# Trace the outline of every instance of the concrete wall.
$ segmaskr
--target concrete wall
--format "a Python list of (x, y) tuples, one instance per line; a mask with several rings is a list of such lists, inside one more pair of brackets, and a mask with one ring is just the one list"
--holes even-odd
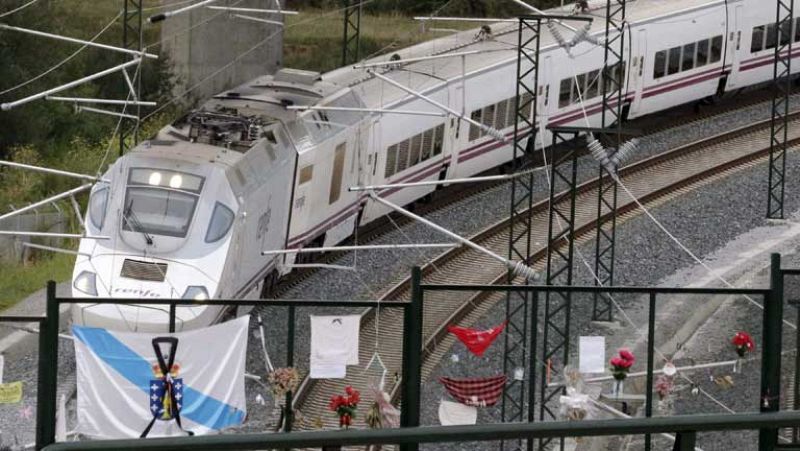
[[(259, 13), (234, 13), (204, 8), (199, 8), (174, 16), (162, 22), (162, 52), (168, 54), (177, 78), (176, 95), (199, 83), (203, 83), (192, 91), (190, 101), (203, 100), (213, 95), (261, 75), (275, 72), (282, 65), (283, 27), (234, 17), (233, 14), (239, 14), (279, 21), (283, 21), (282, 16)], [(213, 3), (216, 5), (266, 9), (273, 9), (276, 3), (263, 0), (226, 0)], [(228, 68), (220, 70), (242, 54), (269, 37), (268, 41), (242, 56)], [(174, 0), (162, 0), (162, 4), (174, 3)], [(208, 77), (221, 70), (221, 72), (203, 82)]]
[[(13, 231), (25, 231), (66, 233), (67, 227), (67, 220), (65, 215), (61, 213), (35, 213), (19, 215), (0, 221), (0, 230)], [(0, 261), (12, 263), (21, 263), (27, 250), (21, 243), (26, 242), (31, 242), (31, 237), (23, 236), (0, 236)], [(38, 243), (58, 247), (62, 246), (62, 239), (54, 238), (33, 238)]]

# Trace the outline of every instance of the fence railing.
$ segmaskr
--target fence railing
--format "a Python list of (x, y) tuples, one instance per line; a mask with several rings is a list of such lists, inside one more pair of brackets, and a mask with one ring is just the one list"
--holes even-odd
[[(414, 450), (422, 443), (517, 439), (544, 439), (569, 437), (644, 434), (676, 432), (675, 450), (695, 449), (696, 432), (759, 429), (759, 451), (776, 450), (778, 428), (800, 425), (800, 412), (779, 412), (780, 402), (759, 403), (760, 413), (720, 415), (685, 415), (651, 418), (654, 345), (652, 338), (655, 321), (653, 313), (661, 295), (696, 295), (753, 296), (763, 300), (761, 383), (759, 400), (777, 398), (780, 394), (783, 282), (779, 254), (772, 257), (770, 289), (631, 287), (470, 285), (442, 285), (422, 284), (420, 268), (412, 270), (412, 302), (274, 300), (214, 300), (200, 301), (177, 299), (138, 299), (60, 298), (56, 296), (54, 283), (48, 283), (46, 318), (33, 317), (40, 323), (39, 387), (37, 409), (37, 449), (59, 450), (128, 449), (149, 450), (172, 449), (257, 449), (378, 444), (400, 444), (406, 450)], [(330, 431), (270, 434), (250, 434), (135, 440), (96, 441), (54, 444), (55, 428), (59, 309), (61, 303), (168, 305), (173, 318), (177, 306), (206, 305), (222, 305), (232, 307), (255, 305), (297, 307), (375, 307), (404, 309), (401, 429), (363, 431)], [(446, 427), (420, 427), (421, 360), (419, 352), (408, 352), (422, 349), (422, 323), (425, 293), (434, 291), (487, 292), (531, 292), (530, 303), (553, 292), (569, 293), (642, 294), (648, 301), (648, 327), (646, 417), (624, 420), (587, 420), (578, 422), (540, 421), (532, 415), (528, 422)], [(528, 377), (532, 388), (537, 383), (535, 360), (538, 347), (534, 344), (527, 349), (531, 354)], [(532, 308), (531, 328), (536, 331), (537, 309)], [(527, 402), (534, 406), (536, 390), (530, 389)], [(289, 421), (291, 410), (291, 394), (287, 394), (287, 401)], [(290, 315), (290, 335), (294, 333)]]
[(430, 443), (488, 441), (520, 439), (538, 439), (568, 437), (587, 437), (665, 433), (669, 432), (678, 435), (674, 451), (694, 451), (697, 433), (709, 431), (726, 431), (786, 427), (800, 422), (800, 412), (690, 415), (655, 418), (638, 418), (626, 420), (599, 420), (493, 424), (462, 426), (442, 426), (371, 430), (323, 431), (270, 434), (248, 434), (121, 440), (85, 442), (58, 443), (46, 447), (44, 451), (104, 450), (171, 451), (189, 449), (194, 451), (287, 449), (356, 446), (383, 444), (416, 445)]

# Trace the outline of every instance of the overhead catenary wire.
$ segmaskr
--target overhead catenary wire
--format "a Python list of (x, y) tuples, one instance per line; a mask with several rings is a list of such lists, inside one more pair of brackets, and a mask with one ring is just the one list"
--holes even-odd
[(34, 4), (40, 0), (30, 0), (29, 2), (9, 11), (1, 13), (0, 14), (0, 18), (3, 18), (9, 16), (26, 8), (33, 5)]
[[(90, 44), (85, 44), (67, 57), (39, 74), (23, 82), (2, 91), (0, 91), (0, 96), (14, 91), (24, 87), (46, 76), (64, 65), (76, 57), (87, 48)], [(96, 34), (92, 38), (87, 41), (89, 42), (94, 42), (108, 30), (120, 18), (123, 13), (121, 10), (117, 15)]]

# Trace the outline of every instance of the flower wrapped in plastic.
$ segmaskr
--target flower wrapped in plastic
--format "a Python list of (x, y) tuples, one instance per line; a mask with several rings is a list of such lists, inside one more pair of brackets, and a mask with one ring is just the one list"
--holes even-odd
[(591, 405), (589, 395), (584, 394), (572, 387), (567, 387), (566, 392), (566, 396), (560, 396), (559, 399), (561, 416), (570, 421), (578, 421), (586, 419), (589, 415), (591, 410)]
[(298, 371), (294, 368), (290, 367), (284, 368), (276, 368), (273, 372), (269, 373), (267, 378), (272, 390), (272, 392), (276, 400), (282, 399), (287, 393), (296, 391), (300, 378)]

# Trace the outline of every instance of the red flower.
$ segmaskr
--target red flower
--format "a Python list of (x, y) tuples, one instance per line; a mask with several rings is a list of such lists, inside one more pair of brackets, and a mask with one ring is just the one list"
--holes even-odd
[(739, 331), (735, 334), (731, 340), (733, 345), (737, 348), (742, 348), (743, 352), (745, 350), (749, 352), (755, 349), (755, 344), (752, 338), (748, 333)]
[(615, 357), (610, 360), (610, 364), (617, 369), (627, 370), (628, 369), (633, 365), (633, 361), (627, 360), (623, 358), (619, 357)]
[(625, 360), (630, 361), (631, 365), (636, 361), (635, 357), (631, 352), (630, 350), (624, 348), (619, 350), (619, 354), (621, 358)]

